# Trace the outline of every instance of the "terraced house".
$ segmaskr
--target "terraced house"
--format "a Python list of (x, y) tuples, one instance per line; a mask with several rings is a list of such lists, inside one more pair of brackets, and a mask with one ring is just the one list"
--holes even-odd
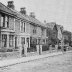
[[(27, 15), (25, 7), (24, 7), (20, 9), (20, 12), (19, 12), (15, 10), (15, 5), (14, 7), (13, 1), (8, 1), (8, 5), (6, 6), (1, 3), (0, 4), (0, 28), (1, 26), (0, 31), (1, 29), (0, 33), (0, 37), (1, 35), (0, 40), (0, 44), (1, 48), (11, 49), (9, 48), (13, 49), (20, 48), (21, 51), (24, 51), (25, 51), (27, 55), (27, 49), (31, 49), (36, 48), (37, 43), (38, 45), (41, 44), (46, 44), (46, 29), (45, 25), (38, 20), (36, 18), (33, 12), (31, 12), (29, 16)], [(25, 52), (22, 52), (23, 53)]]
[(15, 39), (15, 30), (14, 26), (15, 22), (15, 15), (16, 17), (15, 12), (14, 14), (11, 10), (1, 3), (0, 4), (0, 48), (2, 48), (6, 49), (15, 47), (15, 43), (14, 45)]

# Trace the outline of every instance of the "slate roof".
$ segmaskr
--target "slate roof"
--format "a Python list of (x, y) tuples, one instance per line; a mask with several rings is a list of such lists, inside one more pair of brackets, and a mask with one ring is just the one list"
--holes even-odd
[(15, 13), (18, 18), (28, 20), (28, 18), (24, 16), (19, 12), (13, 9), (11, 9), (14, 13), (15, 11)]
[(32, 23), (32, 24), (41, 26), (46, 28), (46, 26), (37, 19), (29, 16), (27, 15), (22, 14), (19, 12), (15, 10), (11, 9), (14, 13), (15, 12), (18, 18), (24, 19)]
[(13, 15), (18, 17), (19, 18), (26, 20), (32, 23), (33, 24), (47, 28), (46, 27), (46, 26), (37, 19), (35, 18), (33, 18), (27, 15), (24, 15), (17, 11), (7, 7), (8, 6), (3, 5), (0, 1), (0, 13), (1, 11), (9, 15)]
[(12, 11), (10, 9), (0, 2), (0, 12), (2, 12), (9, 15), (15, 16), (15, 13)]
[(35, 18), (33, 18), (29, 16), (30, 17), (28, 17), (30, 21), (41, 26), (46, 27), (46, 26), (37, 19)]

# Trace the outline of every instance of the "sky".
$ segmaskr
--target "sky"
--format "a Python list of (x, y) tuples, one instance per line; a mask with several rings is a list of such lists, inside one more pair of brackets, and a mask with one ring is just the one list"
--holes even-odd
[[(64, 29), (72, 32), (72, 0), (11, 0), (14, 1), (15, 9), (18, 11), (20, 11), (21, 6), (22, 7), (26, 7), (27, 14), (28, 14), (29, 16), (30, 12), (34, 12), (36, 16), (36, 18), (40, 20), (42, 22), (44, 22), (45, 19), (47, 23), (50, 22), (55, 22), (60, 25), (63, 25)], [(0, 2), (1, 2), (5, 5), (7, 5), (7, 2), (10, 0), (0, 0)]]

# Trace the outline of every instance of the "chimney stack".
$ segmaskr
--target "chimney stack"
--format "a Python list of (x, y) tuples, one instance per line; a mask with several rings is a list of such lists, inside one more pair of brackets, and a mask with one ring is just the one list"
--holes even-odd
[(8, 1), (8, 3), (7, 7), (14, 9), (15, 9), (15, 7), (13, 3), (15, 2), (12, 1)]
[(35, 14), (36, 13), (32, 12), (30, 13), (30, 17), (31, 17), (35, 18)]
[(23, 7), (21, 9), (20, 7), (20, 12), (25, 15), (26, 15), (26, 9), (27, 8)]

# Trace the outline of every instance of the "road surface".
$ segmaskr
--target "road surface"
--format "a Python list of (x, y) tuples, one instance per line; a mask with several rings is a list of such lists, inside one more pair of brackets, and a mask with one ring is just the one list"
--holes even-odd
[(66, 53), (62, 55), (55, 56), (41, 59), (32, 61), (26, 63), (22, 63), (14, 65), (7, 67), (0, 68), (0, 72), (72, 72), (72, 53), (70, 52), (71, 53)]

